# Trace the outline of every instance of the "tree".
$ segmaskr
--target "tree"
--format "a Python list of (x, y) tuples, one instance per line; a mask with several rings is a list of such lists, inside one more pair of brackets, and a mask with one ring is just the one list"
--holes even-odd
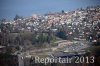
[(66, 32), (62, 30), (61, 30), (57, 32), (56, 36), (62, 39), (66, 40), (67, 38)]
[(6, 22), (7, 21), (4, 17), (3, 19), (0, 19), (1, 24), (2, 22)]
[(65, 13), (63, 9), (61, 12), (64, 13)]
[(8, 42), (9, 40), (9, 36), (10, 32), (8, 28), (8, 25), (6, 24), (1, 23), (0, 28), (1, 28), (1, 32), (0, 36), (1, 34), (0, 39), (0, 44), (6, 46), (10, 43)]
[(23, 19), (23, 17), (16, 14), (15, 18), (14, 19), (14, 20)]

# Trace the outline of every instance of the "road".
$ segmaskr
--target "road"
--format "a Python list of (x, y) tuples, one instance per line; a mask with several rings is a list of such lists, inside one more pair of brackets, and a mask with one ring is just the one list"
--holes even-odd
[(29, 50), (28, 50), (24, 53), (27, 55), (31, 55), (35, 56), (40, 55), (38, 56), (43, 55), (48, 55), (49, 56), (56, 53), (62, 52), (67, 53), (65, 52), (69, 53), (72, 52), (70, 53), (75, 52), (82, 52), (82, 54), (84, 50), (82, 49), (90, 47), (89, 46), (89, 45), (87, 41), (75, 41), (61, 40), (63, 41), (59, 41), (55, 42), (58, 43), (58, 46), (45, 48), (41, 49)]

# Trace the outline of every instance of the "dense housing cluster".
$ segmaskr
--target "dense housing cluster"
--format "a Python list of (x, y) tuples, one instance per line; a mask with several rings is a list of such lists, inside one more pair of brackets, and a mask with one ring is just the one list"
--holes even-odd
[[(42, 16), (41, 15), (33, 14), (33, 16), (25, 18), (23, 18), (17, 15), (15, 16), (14, 20), (9, 21), (3, 20), (2, 21), (1, 26), (2, 27), (0, 28), (2, 33), (2, 29), (3, 30), (7, 31), (5, 30), (8, 29), (8, 32), (13, 33), (28, 32), (44, 32), (44, 33), (48, 32), (52, 31), (50, 32), (56, 32), (53, 34), (56, 34), (56, 36), (67, 39), (64, 37), (62, 37), (63, 35), (61, 36), (59, 36), (60, 33), (58, 32), (60, 32), (64, 33), (64, 36), (65, 36), (69, 39), (71, 40), (76, 39), (87, 39), (91, 41), (93, 40), (96, 41), (95, 39), (99, 38), (100, 36), (100, 7), (98, 6), (94, 7), (88, 7), (84, 9), (80, 8), (82, 9), (76, 9), (78, 10), (68, 12), (64, 11), (55, 13), (49, 13)], [(5, 27), (3, 26), (7, 26), (7, 28)]]

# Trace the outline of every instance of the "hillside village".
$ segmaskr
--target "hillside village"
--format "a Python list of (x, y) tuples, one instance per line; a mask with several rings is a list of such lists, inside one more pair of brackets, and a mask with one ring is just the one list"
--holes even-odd
[[(77, 9), (73, 11), (68, 12), (66, 11), (57, 12), (53, 13), (48, 13), (44, 15), (40, 15), (34, 14), (32, 16), (24, 18), (17, 15), (15, 16), (14, 20), (5, 20), (7, 19), (0, 20), (0, 48), (0, 53), (6, 53), (7, 51), (8, 55), (10, 53), (12, 55), (17, 55), (22, 53), (22, 54), (29, 51), (33, 50), (33, 53), (39, 51), (40, 49), (40, 53), (43, 50), (47, 50), (51, 48), (52, 50), (56, 48), (61, 48), (58, 50), (64, 49), (62, 50), (66, 49), (63, 47), (67, 47), (70, 51), (74, 49), (79, 50), (83, 47), (87, 47), (87, 45), (84, 45), (80, 43), (80, 41), (84, 41), (85, 42), (90, 44), (88, 45), (99, 45), (100, 43), (100, 6), (94, 6), (96, 7), (91, 6), (93, 7), (81, 8)], [(67, 43), (70, 43), (74, 41), (79, 41), (79, 44), (74, 44), (71, 46), (66, 46)], [(1, 48), (5, 48), (5, 46), (7, 50)], [(66, 42), (61, 42), (64, 41)], [(57, 42), (58, 40), (58, 44)], [(30, 54), (32, 54), (31, 52)], [(57, 46), (59, 47), (56, 47)], [(47, 49), (44, 49), (45, 48)], [(26, 54), (27, 56), (27, 53)]]
[(82, 9), (76, 9), (78, 10), (68, 12), (64, 11), (55, 13), (51, 13), (43, 15), (43, 16), (35, 14), (34, 14), (30, 17), (24, 18), (18, 17), (18, 15), (15, 16), (14, 20), (9, 21), (3, 20), (5, 21), (1, 22), (1, 27), (0, 27), (1, 33), (2, 33), (4, 29), (4, 32), (7, 32), (8, 30), (8, 33), (19, 33), (23, 32), (21, 33), (28, 32), (34, 32), (32, 33), (37, 32), (37, 33), (40, 32), (48, 32), (50, 31), (55, 33), (53, 34), (58, 34), (56, 33), (61, 31), (64, 32), (67, 37), (68, 41), (70, 38), (70, 40), (82, 38), (85, 39), (87, 39), (87, 37), (90, 37), (91, 40), (95, 39), (93, 40), (97, 39), (97, 36), (95, 36), (100, 34), (99, 29), (100, 31), (100, 7), (98, 6), (95, 7), (88, 7), (84, 9), (80, 8)]

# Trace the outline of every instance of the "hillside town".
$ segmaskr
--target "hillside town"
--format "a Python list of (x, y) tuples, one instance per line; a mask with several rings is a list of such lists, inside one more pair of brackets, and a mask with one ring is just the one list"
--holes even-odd
[[(29, 56), (41, 55), (45, 55), (52, 56), (50, 55), (56, 56), (65, 55), (61, 53), (64, 52), (64, 53), (69, 52), (76, 52), (76, 53), (80, 52), (85, 48), (87, 48), (94, 45), (99, 46), (100, 42), (100, 6), (93, 6), (85, 8), (80, 8), (73, 11), (69, 11), (69, 12), (63, 10), (60, 12), (48, 13), (43, 15), (33, 14), (33, 15), (29, 17), (25, 17), (25, 18), (18, 15), (15, 16), (14, 20), (8, 20), (4, 19), (0, 20), (0, 54), (6, 54), (9, 56), (10, 56), (6, 61), (5, 58), (2, 62), (2, 60), (0, 60), (0, 64), (1, 64), (4, 66), (38, 66), (37, 64), (35, 65), (31, 63), (29, 58), (32, 58)], [(8, 59), (12, 57), (11, 56), (14, 58), (11, 60), (10, 60)], [(9, 64), (9, 65), (5, 65), (4, 61), (7, 63), (5, 64)], [(13, 62), (12, 64), (12, 60), (14, 60)], [(7, 61), (8, 61), (10, 62), (8, 63)], [(86, 54), (85, 50), (84, 51)], [(45, 53), (40, 53), (43, 52)], [(23, 59), (24, 57), (24, 61)]]
[[(100, 10), (99, 6), (95, 6), (97, 7), (88, 7), (85, 9), (78, 9), (74, 11), (68, 12), (64, 11), (55, 13), (51, 13), (43, 15), (43, 16), (35, 14), (34, 14), (30, 17), (25, 18), (21, 18), (17, 15), (15, 16), (15, 20), (7, 21), (6, 20), (2, 22), (1, 21), (1, 25), (3, 24), (8, 25), (8, 24), (11, 26), (8, 26), (13, 28), (9, 29), (9, 32), (12, 33), (16, 33), (22, 31), (24, 32), (25, 31), (33, 32), (38, 31), (45, 31), (49, 29), (51, 29), (53, 31), (58, 31), (58, 29), (63, 28), (61, 29), (65, 28), (66, 32), (66, 35), (75, 35), (74, 37), (85, 37), (85, 36), (90, 34), (94, 32), (96, 30), (98, 30), (97, 34), (98, 32), (99, 34), (99, 23), (100, 19), (99, 21), (100, 17), (99, 18), (100, 14)], [(76, 36), (77, 32), (78, 34), (78, 36)], [(74, 34), (75, 32), (76, 34)], [(2, 28), (1, 29), (2, 31)]]

